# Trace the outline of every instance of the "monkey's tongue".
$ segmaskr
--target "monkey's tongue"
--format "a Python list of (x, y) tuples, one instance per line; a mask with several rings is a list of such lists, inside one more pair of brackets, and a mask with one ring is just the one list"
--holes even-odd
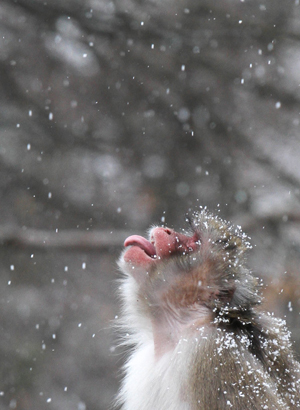
[(125, 247), (130, 246), (137, 246), (143, 250), (144, 250), (145, 253), (151, 257), (154, 257), (152, 256), (156, 255), (156, 250), (153, 244), (143, 237), (138, 235), (132, 235), (125, 240), (124, 245)]

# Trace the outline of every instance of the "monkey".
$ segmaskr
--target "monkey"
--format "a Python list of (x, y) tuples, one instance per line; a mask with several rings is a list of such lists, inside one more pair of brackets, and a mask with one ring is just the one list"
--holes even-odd
[(122, 410), (255, 410), (262, 409), (287, 410), (300, 409), (300, 366), (293, 354), (289, 335), (284, 322), (261, 309), (261, 284), (246, 265), (246, 251), (251, 250), (250, 239), (241, 229), (212, 214), (205, 208), (199, 208), (187, 217), (188, 229), (178, 232), (166, 227), (154, 226), (149, 231), (149, 239), (136, 235), (127, 238), (118, 264), (123, 275), (120, 287), (123, 314), (120, 325), (124, 334), (121, 344), (130, 349), (129, 357), (124, 366), (125, 374), (114, 405)]

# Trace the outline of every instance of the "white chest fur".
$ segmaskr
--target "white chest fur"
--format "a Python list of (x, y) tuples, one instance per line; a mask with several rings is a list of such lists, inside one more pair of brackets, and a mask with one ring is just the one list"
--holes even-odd
[[(174, 351), (166, 353), (157, 361), (154, 356), (154, 348), (152, 342), (140, 347), (133, 353), (126, 366), (126, 376), (123, 382), (123, 386), (119, 395), (119, 400), (124, 403), (121, 410), (170, 410), (170, 403), (172, 403), (172, 410), (189, 410), (190, 406), (184, 402), (184, 388), (186, 383), (187, 377), (186, 371), (182, 365), (182, 359), (180, 345)], [(180, 390), (177, 386), (181, 386)], [(157, 406), (159, 402), (159, 409)]]

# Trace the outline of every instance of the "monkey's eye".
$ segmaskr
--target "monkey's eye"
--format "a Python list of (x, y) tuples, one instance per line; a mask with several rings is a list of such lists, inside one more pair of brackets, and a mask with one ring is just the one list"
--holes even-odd
[(222, 245), (223, 245), (224, 249), (227, 250), (235, 250), (237, 248), (237, 244), (236, 241), (233, 240), (233, 238), (220, 238), (215, 242)]

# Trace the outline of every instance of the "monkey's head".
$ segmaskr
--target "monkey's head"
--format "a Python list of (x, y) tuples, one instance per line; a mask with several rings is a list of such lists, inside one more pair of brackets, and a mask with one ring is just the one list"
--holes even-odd
[(160, 318), (166, 318), (167, 322), (194, 323), (205, 323), (214, 321), (218, 317), (232, 315), (237, 315), (241, 312), (250, 310), (259, 300), (257, 291), (256, 280), (245, 266), (245, 250), (250, 247), (247, 236), (239, 229), (230, 226), (220, 218), (209, 214), (205, 209), (196, 212), (188, 219), (189, 229), (183, 233), (178, 233), (171, 229), (163, 227), (154, 227), (149, 232), (149, 240), (137, 235), (130, 236), (126, 239), (124, 244), (126, 248), (119, 261), (119, 265), (127, 277), (124, 286), (123, 292), (126, 304), (138, 310), (144, 316), (156, 321)]

